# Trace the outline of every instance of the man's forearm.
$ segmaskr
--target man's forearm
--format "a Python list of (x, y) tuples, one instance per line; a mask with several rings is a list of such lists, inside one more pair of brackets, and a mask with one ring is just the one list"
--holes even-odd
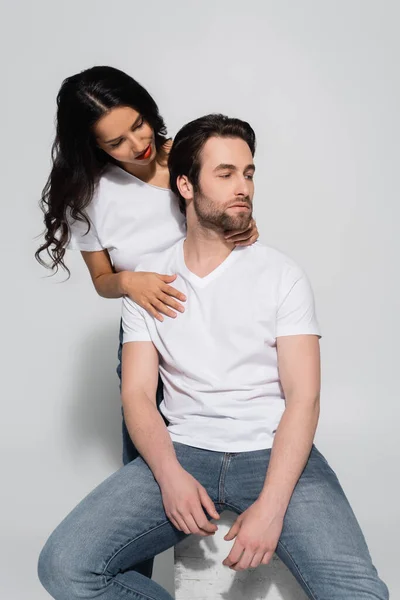
[(259, 498), (268, 509), (283, 517), (285, 513), (295, 486), (304, 468), (310, 453), (319, 417), (319, 398), (311, 400), (291, 400), (282, 417), (276, 432), (264, 486)]
[(175, 451), (167, 428), (163, 419), (153, 400), (148, 397), (144, 392), (131, 392), (128, 397), (123, 394), (122, 399), (125, 421), (133, 443), (152, 471), (154, 476), (158, 483), (162, 482), (162, 478), (171, 476), (171, 472), (180, 465), (176, 457)]

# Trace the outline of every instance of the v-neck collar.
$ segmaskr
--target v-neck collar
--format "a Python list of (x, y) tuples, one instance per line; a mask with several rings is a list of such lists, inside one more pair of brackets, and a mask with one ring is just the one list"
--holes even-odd
[(208, 275), (201, 277), (190, 271), (185, 262), (184, 253), (184, 246), (185, 238), (179, 242), (178, 251), (178, 259), (181, 272), (189, 280), (198, 287), (205, 287), (212, 281), (219, 277), (236, 258), (239, 254), (238, 250), (241, 248), (235, 247), (225, 259), (212, 271)]

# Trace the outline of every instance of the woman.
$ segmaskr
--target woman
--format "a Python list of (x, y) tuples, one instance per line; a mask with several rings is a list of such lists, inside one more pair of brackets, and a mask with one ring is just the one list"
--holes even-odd
[[(60, 266), (69, 271), (64, 262), (65, 248), (80, 249), (98, 295), (108, 298), (118, 298), (127, 295), (157, 319), (164, 320), (163, 314), (174, 319), (184, 308), (185, 296), (170, 285), (177, 276), (134, 271), (144, 254), (163, 250), (185, 236), (185, 218), (180, 212), (177, 200), (169, 188), (168, 153), (173, 141), (168, 138), (164, 122), (153, 99), (143, 87), (128, 75), (112, 67), (94, 67), (68, 78), (63, 82), (57, 98), (57, 129), (52, 151), (53, 167), (42, 195), (41, 206), (45, 216), (45, 242), (35, 254), (40, 263), (57, 271)], [(251, 227), (244, 232), (226, 237), (238, 244), (251, 244), (259, 237), (256, 225), (253, 221)], [(126, 427), (123, 421), (123, 461), (125, 465), (139, 455), (131, 441)], [(46, 250), (52, 262), (48, 266), (40, 255)], [(157, 405), (162, 399), (162, 385), (159, 379)], [(121, 376), (121, 347), (120, 343), (118, 375)]]

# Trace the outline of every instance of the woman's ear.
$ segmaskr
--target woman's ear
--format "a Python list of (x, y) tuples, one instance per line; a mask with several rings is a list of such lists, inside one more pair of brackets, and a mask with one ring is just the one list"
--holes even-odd
[(191, 183), (186, 175), (181, 175), (179, 176), (178, 176), (176, 184), (179, 191), (179, 192), (184, 199), (189, 201), (193, 199), (193, 187)]

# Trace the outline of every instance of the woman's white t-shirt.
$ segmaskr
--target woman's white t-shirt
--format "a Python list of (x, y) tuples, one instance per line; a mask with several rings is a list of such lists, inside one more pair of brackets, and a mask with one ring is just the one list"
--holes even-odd
[(85, 251), (94, 251), (107, 250), (116, 271), (129, 270), (133, 271), (145, 255), (165, 250), (186, 235), (185, 216), (180, 212), (177, 197), (169, 190), (146, 183), (115, 165), (110, 165), (100, 179), (94, 197), (85, 212), (91, 223), (91, 228), (87, 234), (87, 226), (84, 222), (70, 220), (71, 236), (67, 248)]

